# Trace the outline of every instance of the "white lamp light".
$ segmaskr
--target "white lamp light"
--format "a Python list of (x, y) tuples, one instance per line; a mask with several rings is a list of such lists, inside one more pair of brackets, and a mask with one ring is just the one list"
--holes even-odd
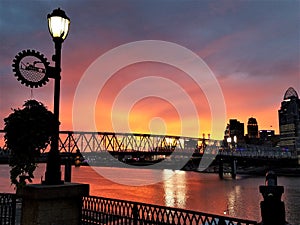
[(53, 39), (59, 39), (62, 41), (64, 41), (68, 34), (69, 30), (70, 23), (70, 19), (66, 16), (65, 12), (59, 8), (54, 10), (53, 11), (51, 14), (48, 14), (48, 25), (49, 31)]

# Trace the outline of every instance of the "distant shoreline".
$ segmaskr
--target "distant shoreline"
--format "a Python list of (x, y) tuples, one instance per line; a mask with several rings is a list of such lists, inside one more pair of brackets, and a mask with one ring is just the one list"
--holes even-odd
[[(285, 167), (287, 168), (281, 167), (283, 168), (278, 167), (274, 167), (274, 168), (266, 166), (261, 166), (257, 167), (239, 168), (237, 168), (237, 175), (250, 175), (261, 176), (265, 176), (266, 172), (270, 171), (270, 170), (274, 171), (277, 176), (296, 177), (300, 177), (300, 166), (296, 167), (289, 167), (291, 168)], [(198, 171), (196, 172), (209, 173), (218, 173), (218, 168), (214, 167), (216, 166), (212, 166), (210, 167), (204, 171)]]
[[(274, 171), (277, 175), (277, 176), (298, 177), (300, 177), (300, 166), (296, 167), (282, 167), (262, 166), (252, 166), (248, 167), (238, 167), (237, 170), (237, 175), (246, 175), (265, 176), (266, 172), (270, 171), (270, 170)], [(194, 166), (186, 166), (180, 170), (185, 171), (187, 171), (203, 173), (214, 173), (214, 174), (218, 173), (218, 167), (216, 164), (212, 164), (214, 165), (211, 165), (206, 169), (202, 171), (199, 170), (198, 167)], [(125, 163), (124, 164), (123, 168), (127, 166), (125, 165), (134, 166), (138, 169), (148, 169), (146, 168), (148, 167), (146, 166), (156, 164), (152, 162), (132, 162), (128, 163), (129, 162)], [(123, 167), (118, 164), (105, 164), (105, 163), (97, 165), (97, 164), (92, 165), (92, 162), (90, 166), (112, 167), (118, 167), (122, 168)], [(86, 166), (90, 165), (87, 162), (86, 164), (82, 164), (81, 166)], [(172, 169), (172, 165), (171, 165), (167, 168), (163, 168), (166, 169)], [(224, 172), (230, 172), (225, 169)]]

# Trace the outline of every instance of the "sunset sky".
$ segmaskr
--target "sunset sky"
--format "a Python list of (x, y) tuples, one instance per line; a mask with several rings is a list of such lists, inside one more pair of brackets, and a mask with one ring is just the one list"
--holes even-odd
[[(19, 83), (12, 73), (12, 61), (17, 53), (25, 49), (34, 49), (41, 52), (51, 61), (51, 57), (54, 52), (54, 45), (47, 28), (47, 14), (59, 7), (64, 10), (71, 20), (70, 33), (63, 44), (62, 59), (61, 102), (60, 112), (61, 130), (73, 130), (73, 114), (74, 96), (80, 95), (78, 87), (87, 71), (95, 60), (118, 46), (137, 41), (150, 40), (163, 41), (181, 46), (191, 51), (201, 58), (214, 75), (223, 94), (224, 102), (216, 102), (209, 97), (205, 88), (207, 84), (195, 82), (186, 72), (175, 66), (159, 62), (139, 62), (124, 67), (112, 74), (103, 85), (97, 80), (85, 88), (87, 101), (82, 102), (82, 129), (90, 129), (84, 126), (86, 120), (85, 111), (94, 110), (97, 131), (152, 133), (179, 135), (191, 134), (182, 131), (183, 125), (191, 130), (200, 128), (199, 135), (212, 133), (212, 106), (226, 105), (225, 122), (214, 118), (221, 128), (211, 136), (215, 139), (222, 139), (227, 121), (232, 117), (246, 124), (249, 117), (256, 117), (260, 129), (273, 129), (278, 133), (278, 111), (285, 91), (292, 86), (300, 95), (300, 0), (281, 1), (277, 0), (249, 1), (230, 0), (226, 1), (184, 0), (157, 0), (147, 1), (143, 0), (81, 1), (74, 0), (58, 1), (32, 1), (0, 0), (0, 130), (4, 127), (3, 119), (11, 113), (11, 108), (21, 107), (26, 100), (32, 97), (42, 102), (52, 111), (53, 105), (53, 80), (44, 87), (32, 90)], [(89, 105), (89, 90), (99, 88), (96, 105)], [(98, 68), (94, 75), (99, 77), (106, 68)], [(114, 57), (112, 63), (122, 63), (123, 57)], [(158, 55), (163, 54), (158, 47), (150, 51)], [(205, 75), (199, 70), (199, 77)], [(197, 116), (192, 112), (194, 108), (197, 112)], [(140, 55), (147, 54), (141, 50)], [(182, 108), (187, 110), (182, 114)], [(105, 67), (110, 68), (109, 62)], [(191, 105), (187, 100), (193, 101)], [(122, 125), (127, 123), (127, 128)]]

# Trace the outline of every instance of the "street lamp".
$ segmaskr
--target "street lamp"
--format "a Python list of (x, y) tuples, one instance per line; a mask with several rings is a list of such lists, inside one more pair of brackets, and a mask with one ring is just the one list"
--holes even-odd
[[(59, 120), (59, 113), (60, 91), (60, 83), (61, 75), (60, 77), (61, 69), (61, 52), (62, 42), (64, 41), (68, 34), (70, 23), (70, 19), (66, 15), (64, 11), (59, 8), (52, 11), (53, 12), (47, 16), (48, 20), (48, 25), (49, 31), (53, 39), (55, 46), (55, 55), (53, 55), (52, 59), (55, 63), (55, 65), (52, 76), (55, 80), (54, 89), (54, 115), (58, 122)], [(49, 152), (45, 175), (45, 179), (44, 183), (52, 185), (58, 184), (62, 184), (61, 177), (60, 164), (61, 166), (59, 151), (59, 121), (56, 127), (55, 133), (52, 138), (51, 143), (51, 148)]]
[(70, 24), (70, 20), (66, 15), (64, 11), (59, 8), (54, 10), (53, 11), (53, 12), (47, 16), (48, 20), (48, 25), (49, 31), (51, 35), (54, 39), (59, 39), (60, 42), (63, 42), (66, 38), (68, 34)]

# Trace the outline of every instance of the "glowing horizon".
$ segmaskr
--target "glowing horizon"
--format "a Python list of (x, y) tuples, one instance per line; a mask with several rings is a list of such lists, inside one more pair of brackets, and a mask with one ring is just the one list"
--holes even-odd
[[(70, 31), (67, 38), (63, 43), (60, 112), (61, 130), (73, 130), (72, 113), (77, 86), (85, 72), (96, 59), (117, 46), (136, 41), (147, 40), (161, 40), (178, 44), (192, 51), (204, 61), (213, 72), (222, 90), (226, 107), (226, 123), (231, 119), (237, 119), (245, 124), (245, 134), (248, 118), (253, 117), (257, 119), (259, 130), (273, 129), (278, 135), (278, 110), (286, 90), (291, 86), (299, 93), (300, 89), (299, 41), (300, 35), (296, 28), (300, 25), (299, 2), (248, 2), (235, 0), (225, 3), (216, 1), (163, 2), (159, 1), (143, 2), (136, 1), (132, 4), (125, 1), (116, 3), (101, 1), (83, 5), (82, 1), (70, 1), (59, 2), (59, 6), (63, 9), (71, 20)], [(131, 131), (138, 133), (154, 133), (181, 135), (182, 123), (193, 128), (194, 123), (199, 123), (200, 129), (199, 136), (211, 134), (212, 124), (211, 105), (219, 102), (211, 102), (203, 89), (198, 87), (185, 72), (172, 66), (153, 62), (146, 62), (129, 65), (116, 72), (108, 81), (99, 94), (94, 109), (96, 113), (96, 126), (99, 131), (118, 132), (113, 123), (124, 122), (125, 115)], [(11, 70), (12, 58), (23, 49), (35, 49), (45, 54), (50, 62), (54, 50), (53, 43), (48, 32), (46, 15), (57, 7), (57, 2), (6, 2), (0, 2), (1, 41), (6, 44), (0, 45), (0, 130), (4, 127), (3, 119), (11, 113), (11, 108), (20, 108), (26, 100), (32, 97), (42, 102), (51, 110), (53, 109), (53, 80), (44, 87), (32, 90), (21, 85), (14, 77)], [(188, 107), (186, 98), (171, 89), (177, 85), (191, 99), (197, 112), (197, 117), (187, 114), (184, 118), (180, 118), (178, 107)], [(155, 96), (142, 97), (135, 102), (129, 102), (138, 94), (147, 91), (149, 87), (156, 88), (162, 92), (161, 96)], [(221, 129), (211, 139), (222, 139), (227, 123), (220, 125)], [(148, 84), (138, 82), (145, 78), (156, 83)], [(163, 78), (157, 83), (156, 77)], [(117, 58), (120, 62), (127, 59)], [(112, 115), (115, 108), (119, 111)], [(168, 96), (169, 100), (162, 97)]]

